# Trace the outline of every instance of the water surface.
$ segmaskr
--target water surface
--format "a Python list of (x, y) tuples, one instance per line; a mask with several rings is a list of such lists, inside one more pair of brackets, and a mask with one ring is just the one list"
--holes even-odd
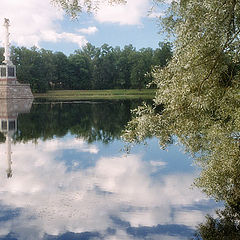
[[(29, 104), (25, 104), (25, 111), (18, 111), (19, 107), (1, 110), (1, 121), (16, 121), (16, 127), (10, 131), (3, 130), (0, 147), (0, 239), (38, 240), (59, 239), (85, 239), (103, 240), (124, 239), (128, 240), (137, 239), (184, 240), (193, 237), (196, 225), (202, 222), (207, 213), (213, 213), (216, 208), (215, 202), (209, 199), (197, 189), (191, 187), (194, 179), (198, 174), (198, 170), (192, 165), (192, 159), (187, 155), (183, 154), (179, 146), (173, 145), (166, 151), (160, 150), (157, 140), (153, 138), (147, 140), (148, 146), (140, 145), (134, 147), (130, 155), (123, 151), (124, 144), (120, 136), (125, 124), (130, 120), (130, 110), (139, 105), (140, 101), (91, 101), (57, 102), (53, 103), (44, 102), (34, 102), (28, 114)], [(15, 102), (7, 105), (12, 107)], [(9, 143), (11, 148), (9, 153)]]

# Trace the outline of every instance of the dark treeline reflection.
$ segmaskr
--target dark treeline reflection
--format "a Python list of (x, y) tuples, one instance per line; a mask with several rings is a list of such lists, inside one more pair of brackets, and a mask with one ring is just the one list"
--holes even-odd
[(15, 135), (15, 141), (23, 141), (36, 140), (40, 138), (44, 140), (53, 138), (55, 136), (60, 137), (64, 136), (69, 132), (75, 136), (84, 138), (88, 143), (100, 140), (101, 142), (107, 143), (115, 139), (119, 139), (124, 127), (130, 119), (131, 115), (131, 110), (141, 103), (141, 100), (123, 100), (119, 101), (87, 101), (66, 103), (57, 102), (47, 103), (45, 102), (33, 104), (31, 111), (31, 113), (19, 115), (18, 120), (18, 129)]

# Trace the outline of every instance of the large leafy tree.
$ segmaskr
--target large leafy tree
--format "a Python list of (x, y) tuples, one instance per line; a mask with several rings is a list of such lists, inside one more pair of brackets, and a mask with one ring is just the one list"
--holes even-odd
[(165, 68), (155, 68), (152, 74), (154, 79), (153, 83), (157, 85), (158, 90), (155, 97), (153, 106), (145, 105), (137, 109), (135, 118), (129, 123), (124, 135), (126, 140), (130, 142), (139, 142), (150, 136), (155, 136), (159, 138), (160, 145), (164, 147), (171, 142), (174, 135), (184, 145), (186, 149), (198, 158), (198, 162), (202, 168), (202, 173), (196, 184), (208, 194), (220, 200), (226, 200), (228, 204), (239, 210), (240, 194), (239, 188), (240, 160), (240, 68), (240, 58), (239, 54), (240, 48), (240, 1), (234, 0), (205, 0), (201, 1), (193, 0), (181, 0), (177, 2), (173, 1), (166, 15), (162, 20), (163, 25), (165, 30), (174, 35), (174, 54), (172, 59)]
[(91, 89), (91, 78), (92, 80), (91, 73), (91, 64), (89, 58), (88, 58), (79, 51), (77, 49), (74, 54), (70, 55), (69, 59), (70, 65), (70, 77), (71, 75), (69, 82), (71, 89)]
[(53, 55), (53, 60), (55, 64), (55, 81), (51, 83), (48, 83), (51, 85), (52, 89), (70, 89), (70, 81), (71, 77), (70, 66), (70, 62), (68, 58), (64, 53), (60, 52), (55, 52)]

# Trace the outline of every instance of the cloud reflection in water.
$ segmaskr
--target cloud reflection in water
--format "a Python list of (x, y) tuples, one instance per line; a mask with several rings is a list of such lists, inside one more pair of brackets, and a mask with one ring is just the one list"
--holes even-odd
[[(0, 233), (3, 237), (10, 233), (14, 233), (19, 240), (42, 239), (71, 239), (72, 233), (75, 239), (146, 239), (146, 238), (167, 240), (186, 239), (193, 233), (195, 225), (202, 221), (206, 213), (212, 211), (206, 207), (208, 200), (197, 190), (189, 189), (194, 177), (194, 173), (161, 174), (161, 169), (168, 166), (163, 158), (158, 161), (145, 161), (140, 154), (123, 155), (119, 154), (107, 157), (102, 157), (96, 144), (87, 145), (82, 139), (77, 139), (69, 137), (47, 141), (39, 141), (38, 145), (29, 142), (25, 144), (19, 143), (13, 146), (13, 170), (14, 174), (12, 179), (3, 178), (5, 166), (3, 161), (0, 162), (1, 175), (0, 188), (1, 215), (6, 215), (0, 225)], [(58, 155), (69, 149), (78, 153), (79, 161), (89, 161), (81, 158), (97, 154), (98, 159), (94, 166), (83, 169), (76, 168), (72, 171), (67, 171), (66, 161), (59, 161)], [(152, 175), (156, 168), (160, 169), (157, 175)], [(4, 147), (2, 143), (0, 151), (4, 153)], [(11, 213), (15, 217), (10, 217)]]

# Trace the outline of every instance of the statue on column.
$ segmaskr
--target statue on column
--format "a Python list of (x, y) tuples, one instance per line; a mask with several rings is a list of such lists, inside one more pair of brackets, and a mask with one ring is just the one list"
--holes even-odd
[(10, 47), (9, 34), (10, 36), (9, 29), (10, 23), (9, 19), (5, 18), (4, 19), (4, 23), (3, 25), (5, 29), (4, 54), (4, 60), (2, 65), (0, 65), (0, 99), (33, 99), (33, 95), (31, 91), (30, 84), (26, 84), (20, 83), (17, 80), (16, 71), (16, 67), (12, 62), (10, 58)]
[(10, 48), (9, 35), (10, 37), (9, 29), (10, 23), (9, 19), (5, 18), (4, 20), (5, 34), (5, 41), (4, 46), (5, 50), (4, 55), (5, 59), (4, 59), (3, 63), (7, 65), (13, 65), (10, 59), (10, 53), (9, 46)]

